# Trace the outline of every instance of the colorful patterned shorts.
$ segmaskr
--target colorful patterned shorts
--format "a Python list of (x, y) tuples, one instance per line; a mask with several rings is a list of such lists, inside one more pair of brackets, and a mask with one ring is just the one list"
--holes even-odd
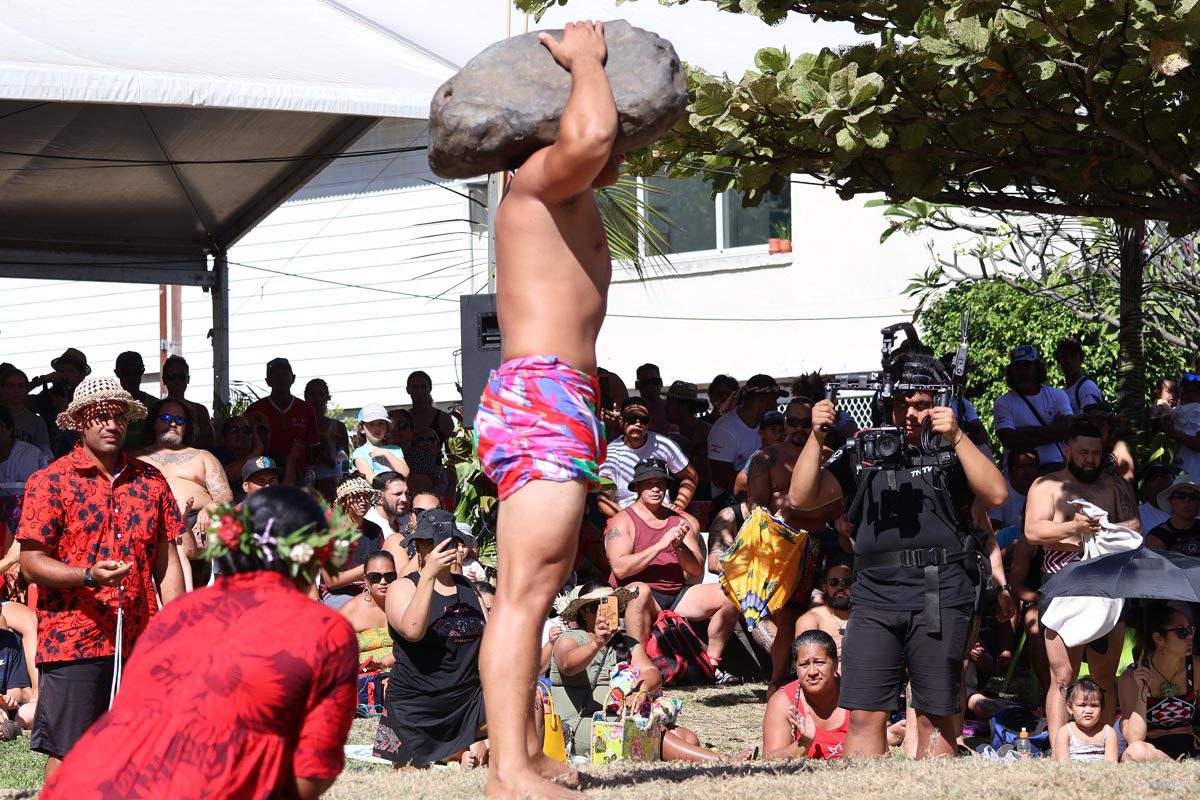
[(532, 480), (548, 480), (558, 482), (585, 481), (591, 491), (599, 487), (598, 463), (605, 458), (605, 442), (596, 411), (599, 394), (598, 380), (554, 357), (536, 356), (507, 361), (493, 374), (483, 393), (475, 421), (479, 442), (478, 451), (484, 473), (496, 483), (502, 501)]

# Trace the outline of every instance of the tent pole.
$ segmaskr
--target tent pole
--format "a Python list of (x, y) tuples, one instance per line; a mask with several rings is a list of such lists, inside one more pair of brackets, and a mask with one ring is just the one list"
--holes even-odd
[(229, 321), (228, 274), (228, 260), (226, 250), (216, 250), (213, 257), (213, 283), (212, 294), (213, 316), (212, 335), (214, 386), (214, 416), (220, 415), (219, 409), (224, 409), (228, 413), (230, 397)]

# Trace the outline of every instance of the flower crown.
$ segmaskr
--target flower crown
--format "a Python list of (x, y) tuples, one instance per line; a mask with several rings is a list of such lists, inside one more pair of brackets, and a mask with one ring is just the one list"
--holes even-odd
[(240, 508), (228, 503), (220, 506), (212, 513), (207, 531), (208, 542), (201, 555), (205, 559), (218, 559), (230, 554), (238, 554), (261, 561), (266, 567), (275, 568), (286, 565), (293, 578), (302, 573), (311, 578), (315, 575), (315, 568), (322, 568), (335, 575), (348, 561), (352, 543), (362, 535), (343, 508), (324, 506), (327, 525), (327, 530), (319, 530), (311, 523), (291, 532), (274, 529), (274, 518), (269, 520), (263, 533), (254, 532), (249, 513), (245, 505)]

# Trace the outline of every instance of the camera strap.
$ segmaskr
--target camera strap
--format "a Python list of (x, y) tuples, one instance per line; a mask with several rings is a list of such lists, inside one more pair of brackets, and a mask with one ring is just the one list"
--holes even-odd
[[(1016, 394), (1028, 407), (1042, 427), (1050, 427), (1044, 419), (1035, 406), (1025, 395), (1017, 390)], [(1061, 444), (1054, 443), (1059, 452), (1061, 457), (1065, 457)]]

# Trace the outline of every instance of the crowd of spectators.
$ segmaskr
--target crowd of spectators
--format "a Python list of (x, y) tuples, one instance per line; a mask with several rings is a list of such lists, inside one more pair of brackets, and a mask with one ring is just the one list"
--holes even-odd
[[(855, 526), (839, 509), (808, 510), (793, 502), (792, 474), (813, 433), (813, 409), (826, 394), (820, 375), (800, 376), (787, 389), (769, 375), (713, 377), (704, 395), (694, 383), (676, 379), (666, 388), (658, 365), (639, 366), (632, 392), (616, 374), (601, 370), (601, 415), (609, 439), (600, 493), (591, 499), (580, 529), (580, 554), (570, 584), (577, 599), (547, 621), (542, 650), (550, 691), (571, 727), (576, 753), (587, 744), (586, 722), (602, 701), (610, 670), (622, 661), (637, 667), (656, 691), (663, 679), (645, 651), (663, 612), (674, 612), (700, 630), (717, 684), (752, 676), (726, 665), (729, 647), (762, 648), (768, 655), (770, 703), (765, 707), (763, 753), (767, 758), (840, 758), (851, 713), (840, 705), (846, 627), (855, 590)], [(407, 407), (366, 404), (349, 425), (329, 415), (330, 387), (318, 377), (306, 382), (303, 399), (292, 395), (296, 377), (286, 357), (266, 363), (267, 395), (214, 425), (207, 407), (185, 396), (191, 376), (185, 359), (173, 355), (162, 364), (163, 397), (143, 392), (144, 361), (127, 351), (114, 364), (115, 385), (149, 410), (144, 419), (122, 419), (120, 470), (129, 462), (151, 466), (166, 480), (182, 530), (158, 532), (179, 567), (183, 591), (199, 590), (216, 580), (212, 562), (201, 557), (214, 511), (278, 484), (292, 484), (341, 507), (361, 533), (343, 569), (318, 581), (313, 596), (345, 617), (355, 631), (363, 672), (390, 674), (374, 753), (398, 764), (487, 763), (478, 653), (496, 575), (480, 561), (478, 532), (453, 518), (460, 488), (454, 464), (471, 456), (451, 447), (462, 418), (433, 404), (430, 376), (418, 371), (407, 377)], [(1084, 370), (1086, 355), (1078, 339), (1066, 339), (1054, 351), (1066, 385), (1050, 386), (1046, 362), (1032, 344), (1014, 346), (1005, 375), (1010, 390), (995, 402), (993, 423), (1008, 499), (976, 516), (977, 525), (994, 531), (1008, 581), (994, 588), (1019, 603), (1012, 615), (993, 621), (994, 592), (975, 613), (985, 624), (962, 657), (969, 684), (961, 707), (984, 718), (1003, 706), (982, 692), (990, 677), (1011, 677), (1014, 660), (1027, 661), (1032, 679), (1024, 703), (1048, 719), (1056, 750), (1108, 759), (1114, 730), (1127, 758), (1141, 760), (1196, 753), (1177, 716), (1195, 715), (1191, 643), (1196, 621), (1189, 606), (1150, 610), (1159, 627), (1137, 626), (1137, 662), (1122, 661), (1124, 629), (1085, 650), (1064, 648), (1039, 625), (1038, 582), (1080, 557), (1077, 530), (1042, 512), (1038, 499), (1058, 474), (1092, 485), (1102, 473), (1119, 499), (1111, 519), (1136, 527), (1152, 549), (1200, 556), (1200, 379), (1196, 374), (1157, 383), (1151, 409), (1152, 424), (1176, 446), (1176, 464), (1136, 465), (1119, 417)], [(22, 568), (22, 550), (37, 539), (25, 517), (35, 499), (23, 486), (85, 451), (81, 424), (69, 424), (77, 389), (94, 371), (83, 352), (70, 347), (33, 380), (13, 364), (0, 364), (0, 559), (4, 604), (0, 609), (0, 719), (4, 739), (34, 728), (33, 746), (55, 758), (65, 756), (71, 742), (53, 735), (62, 718), (38, 714), (39, 676), (61, 665), (60, 656), (36, 648), (70, 619), (38, 613), (39, 600), (69, 603)], [(723, 557), (757, 507), (820, 542), (817, 584), (774, 614), (756, 637), (740, 637), (741, 611), (719, 583)], [(688, 760), (716, 759), (687, 729), (670, 726), (661, 745), (664, 754)], [(855, 418), (840, 408), (821, 444), (825, 462), (859, 431)], [(954, 411), (962, 431), (993, 457), (974, 406), (961, 398)], [(596, 603), (612, 594), (620, 598), (621, 631), (596, 615)], [(897, 712), (887, 741), (900, 744), (912, 722)], [(112, 655), (102, 647), (63, 656), (68, 661)], [(474, 493), (496, 494), (476, 472)], [(1081, 658), (1089, 664), (1091, 680), (1077, 684)]]

